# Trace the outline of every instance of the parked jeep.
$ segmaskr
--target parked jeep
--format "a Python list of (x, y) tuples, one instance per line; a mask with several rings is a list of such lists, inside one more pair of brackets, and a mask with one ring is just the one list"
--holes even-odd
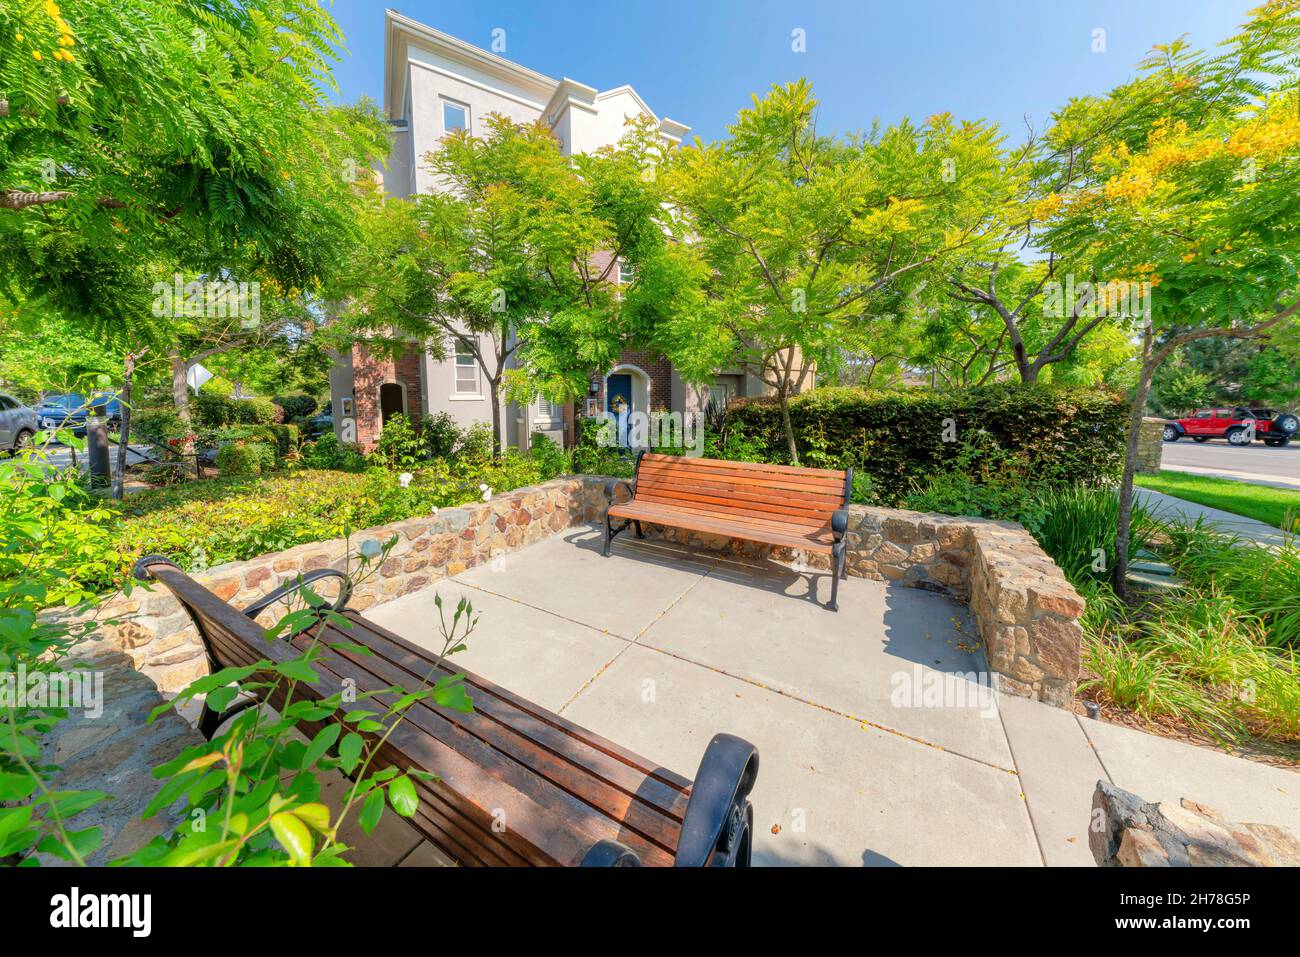
[(1175, 442), (1186, 435), (1199, 443), (1214, 438), (1225, 438), (1230, 444), (1240, 446), (1248, 445), (1253, 437), (1260, 439), (1268, 446), (1278, 447), (1287, 446), (1300, 427), (1300, 418), (1296, 414), (1269, 409), (1237, 407), (1232, 409), (1221, 408), (1197, 410), (1191, 417), (1168, 421), (1163, 430), (1164, 442)]

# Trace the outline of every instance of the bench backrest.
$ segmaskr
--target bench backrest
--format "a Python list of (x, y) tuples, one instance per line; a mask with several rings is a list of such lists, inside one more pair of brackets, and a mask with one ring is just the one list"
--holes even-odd
[(636, 477), (636, 500), (684, 507), (721, 516), (780, 521), (793, 526), (816, 529), (828, 526), (833, 512), (847, 505), (851, 482), (851, 470), (845, 471), (675, 456), (647, 453), (640, 457)]

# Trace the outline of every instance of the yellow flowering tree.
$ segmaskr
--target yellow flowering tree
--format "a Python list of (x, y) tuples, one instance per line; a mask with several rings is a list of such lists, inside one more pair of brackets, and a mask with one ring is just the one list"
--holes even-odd
[(1085, 116), (1097, 135), (1075, 159), (1085, 171), (1041, 209), (1046, 243), (1065, 251), (1092, 274), (1121, 289), (1148, 282), (1151, 296), (1130, 324), (1141, 358), (1130, 426), (1113, 575), (1116, 591), (1124, 592), (1138, 427), (1156, 369), (1181, 345), (1212, 337), (1256, 339), (1293, 329), (1300, 305), (1296, 263), (1300, 262), (1300, 92), (1295, 64), (1300, 53), (1300, 1), (1273, 0), (1255, 11), (1240, 33), (1211, 53), (1192, 51), (1181, 41), (1155, 48), (1140, 77), (1102, 99), (1072, 104), (1066, 116)]

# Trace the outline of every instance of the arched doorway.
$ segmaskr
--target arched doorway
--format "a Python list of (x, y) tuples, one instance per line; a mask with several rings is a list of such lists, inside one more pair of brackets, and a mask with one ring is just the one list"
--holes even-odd
[(381, 429), (394, 414), (407, 414), (405, 387), (400, 383), (383, 383), (379, 389), (379, 399), (381, 422)]
[[(650, 408), (650, 380), (648, 374), (640, 367), (630, 364), (620, 364), (611, 369), (605, 377), (605, 410), (618, 417), (624, 412), (648, 415)], [(630, 427), (631, 419), (620, 425), (618, 432), (620, 445), (633, 444), (629, 441), (637, 432), (636, 427)]]

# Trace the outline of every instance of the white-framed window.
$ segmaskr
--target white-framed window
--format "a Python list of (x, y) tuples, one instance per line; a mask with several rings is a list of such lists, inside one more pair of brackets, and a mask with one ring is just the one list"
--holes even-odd
[(539, 395), (537, 402), (537, 422), (542, 423), (559, 424), (563, 419), (562, 405), (553, 402)]
[(455, 344), (454, 364), (455, 376), (455, 392), (459, 394), (478, 395), (480, 392), (477, 360), (471, 347), (461, 339), (456, 339)]
[(456, 131), (469, 129), (470, 119), (468, 106), (448, 100), (442, 100), (443, 111), (444, 135)]
[(636, 279), (635, 267), (625, 262), (620, 260), (618, 264), (618, 283), (621, 285), (627, 285), (632, 283)]

